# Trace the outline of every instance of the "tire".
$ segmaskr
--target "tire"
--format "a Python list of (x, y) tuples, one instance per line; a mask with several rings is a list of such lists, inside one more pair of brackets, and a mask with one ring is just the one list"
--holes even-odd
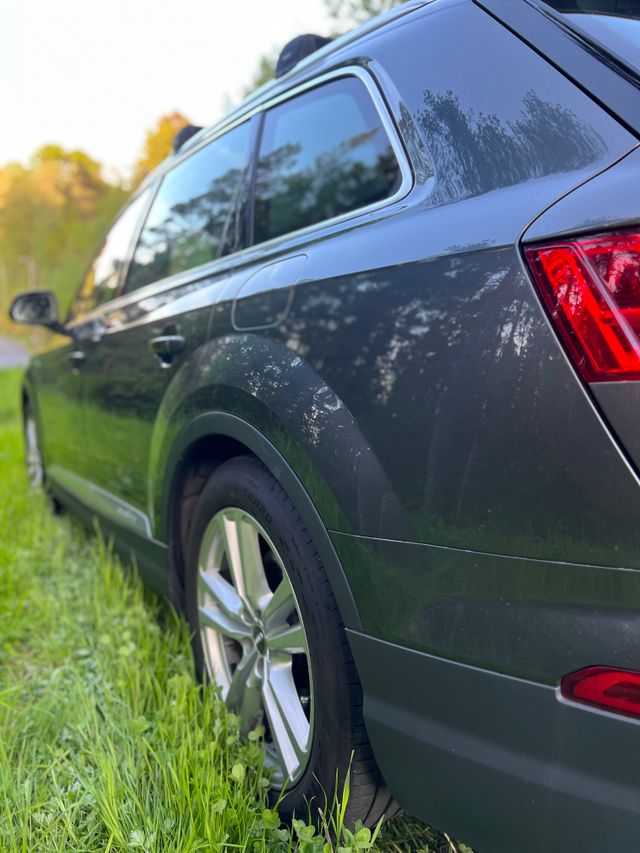
[[(338, 791), (351, 761), (350, 797), (346, 817), (349, 824), (360, 818), (369, 827), (399, 811), (378, 771), (364, 727), (361, 686), (337, 606), (318, 554), (295, 506), (272, 474), (253, 456), (238, 456), (221, 465), (208, 479), (196, 501), (187, 538), (185, 569), (186, 610), (193, 637), (192, 643), (197, 675), (202, 679), (212, 677), (219, 682), (228, 705), (239, 713), (243, 732), (264, 722), (268, 762), (273, 767), (272, 796), (275, 801), (286, 778), (285, 795), (279, 806), (280, 817), (289, 822), (294, 815), (316, 819), (327, 801), (331, 806), (338, 771)], [(240, 565), (239, 552), (248, 556), (238, 584), (245, 599), (260, 602), (230, 627), (236, 639), (221, 640), (229, 612), (238, 619), (238, 600), (227, 594), (238, 573), (226, 554), (230, 552)], [(293, 605), (284, 626), (272, 625), (272, 614), (278, 611), (271, 594), (278, 589), (278, 600), (284, 601), (287, 582), (293, 594), (285, 606)], [(292, 709), (288, 717), (289, 732), (282, 736), (283, 724), (274, 708)], [(265, 590), (256, 561), (256, 537), (269, 590)], [(283, 637), (291, 636), (291, 648), (283, 652)], [(244, 694), (235, 687), (243, 680), (247, 687)], [(297, 751), (288, 749), (297, 734)], [(282, 693), (279, 702), (272, 699), (278, 689)], [(243, 633), (245, 629), (253, 633), (248, 640)], [(304, 725), (301, 713), (307, 718), (308, 732)]]

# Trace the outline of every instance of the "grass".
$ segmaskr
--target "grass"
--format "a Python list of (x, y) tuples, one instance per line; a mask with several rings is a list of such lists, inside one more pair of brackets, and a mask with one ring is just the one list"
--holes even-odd
[[(0, 758), (0, 851), (35, 852), (146, 851), (156, 853), (203, 851), (329, 851), (302, 822), (291, 831), (281, 827), (277, 814), (267, 807), (260, 741), (239, 739), (236, 717), (226, 712), (213, 687), (199, 687), (194, 680), (186, 627), (168, 608), (144, 590), (132, 572), (122, 568), (99, 537), (86, 536), (69, 518), (54, 517), (42, 496), (27, 490), (22, 462), (22, 443), (18, 418), (19, 372), (0, 371)], [(453, 853), (458, 848), (437, 833), (406, 817), (385, 826), (374, 844), (363, 832), (359, 848), (386, 853)], [(356, 850), (355, 843), (343, 832), (341, 851)]]

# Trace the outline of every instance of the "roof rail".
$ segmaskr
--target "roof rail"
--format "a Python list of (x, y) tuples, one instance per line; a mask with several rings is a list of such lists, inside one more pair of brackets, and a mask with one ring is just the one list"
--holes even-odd
[(332, 39), (313, 34), (305, 34), (296, 37), (290, 41), (285, 45), (280, 53), (275, 70), (275, 78), (279, 79), (301, 62), (305, 58), (315, 52), (329, 43)]

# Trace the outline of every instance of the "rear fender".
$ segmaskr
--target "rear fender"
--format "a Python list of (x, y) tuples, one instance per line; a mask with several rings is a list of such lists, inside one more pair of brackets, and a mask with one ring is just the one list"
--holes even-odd
[[(173, 383), (160, 409), (153, 437), (149, 475), (151, 519), (155, 538), (167, 542), (171, 536), (171, 519), (179, 477), (193, 447), (204, 438), (226, 437), (240, 443), (265, 464), (286, 490), (302, 516), (319, 550), (346, 625), (360, 624), (350, 590), (326, 529), (356, 530), (357, 520), (368, 513), (376, 513), (409, 530), (402, 508), (395, 499), (389, 499), (391, 488), (374, 454), (345, 405), (304, 360), (273, 339), (249, 333), (218, 338), (203, 347), (198, 368), (189, 385)], [(358, 476), (344, 476), (356, 466)], [(385, 494), (384, 504), (375, 498)]]

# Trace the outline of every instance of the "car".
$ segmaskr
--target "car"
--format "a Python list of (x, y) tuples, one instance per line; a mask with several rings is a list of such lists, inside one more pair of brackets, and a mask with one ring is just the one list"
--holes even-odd
[(24, 378), (22, 403), (30, 479), (45, 486), (54, 501), (88, 520), (96, 517), (124, 554), (134, 557), (147, 583), (170, 598), (189, 620), (198, 676), (215, 680), (247, 733), (261, 724), (275, 793), (285, 786), (284, 817), (323, 801), (351, 765), (350, 817), (372, 825), (402, 808), (489, 853), (623, 850), (640, 829), (640, 446), (640, 147), (639, 13), (637, 3), (612, 0), (566, 3), (531, 0), (437, 0), (406, 3), (331, 43), (307, 36), (284, 52), (278, 76), (212, 127), (194, 132), (137, 190), (106, 235), (63, 321), (48, 290), (19, 295), (10, 310), (14, 321), (48, 326), (51, 346), (33, 358)]

